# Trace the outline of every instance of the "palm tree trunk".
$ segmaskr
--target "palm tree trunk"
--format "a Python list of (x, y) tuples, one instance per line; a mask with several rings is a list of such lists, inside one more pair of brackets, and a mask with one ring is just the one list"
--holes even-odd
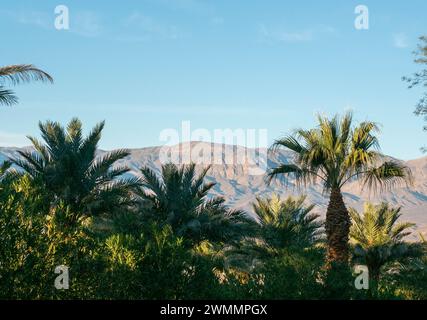
[(325, 224), (328, 248), (327, 251), (327, 263), (336, 262), (348, 263), (349, 256), (348, 249), (350, 222), (350, 218), (342, 197), (341, 191), (338, 187), (331, 190), (330, 201), (327, 209), (326, 218), (326, 226)]

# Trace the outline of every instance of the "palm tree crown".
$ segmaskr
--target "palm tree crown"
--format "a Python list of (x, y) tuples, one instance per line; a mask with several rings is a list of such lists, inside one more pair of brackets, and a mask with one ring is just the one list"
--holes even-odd
[(305, 205), (306, 196), (302, 196), (297, 198), (289, 197), (283, 200), (278, 195), (274, 195), (270, 198), (257, 198), (255, 203), (253, 203), (253, 210), (256, 215), (256, 219), (250, 227), (250, 233), (237, 244), (224, 248), (223, 251), (226, 261), (226, 266), (245, 272), (249, 272), (255, 268), (262, 265), (271, 258), (288, 256), (295, 253), (299, 254), (309, 248), (314, 248), (314, 246), (322, 240), (322, 229), (323, 223), (318, 220), (319, 215), (312, 213), (314, 205)]
[(367, 121), (361, 123), (358, 127), (352, 128), (352, 113), (347, 113), (341, 120), (337, 115), (330, 120), (322, 116), (318, 116), (319, 127), (311, 130), (297, 129), (294, 134), (275, 141), (273, 148), (284, 147), (294, 152), (296, 158), (294, 164), (284, 164), (274, 169), (269, 173), (269, 177), (273, 178), (280, 174), (293, 174), (298, 182), (305, 184), (318, 181), (322, 182), (326, 192), (335, 189), (340, 189), (350, 180), (359, 178), (363, 179), (364, 184), (370, 187), (381, 186), (386, 188), (391, 186), (401, 178), (406, 178), (410, 173), (408, 169), (396, 161), (384, 161), (379, 165), (383, 158), (382, 154), (378, 152), (379, 146), (375, 133), (379, 131), (377, 124)]
[(219, 197), (209, 197), (208, 193), (216, 183), (204, 183), (209, 167), (205, 169), (197, 176), (195, 164), (180, 167), (171, 163), (162, 166), (160, 176), (147, 167), (141, 169), (142, 177), (142, 185), (138, 193), (142, 201), (142, 206), (146, 216), (162, 224), (169, 224), (178, 236), (185, 236), (199, 244), (202, 240), (219, 241), (225, 241), (232, 240), (241, 235), (245, 224), (246, 218), (243, 212), (230, 210), (224, 205), (224, 199)]
[(33, 137), (29, 137), (36, 151), (19, 151), (21, 158), (13, 159), (14, 163), (26, 171), (34, 181), (42, 185), (51, 196), (53, 201), (63, 201), (77, 212), (87, 214), (99, 213), (110, 208), (127, 201), (129, 193), (136, 184), (136, 179), (118, 178), (130, 170), (125, 167), (119, 166), (113, 167), (114, 163), (130, 154), (127, 150), (119, 150), (107, 153), (100, 156), (96, 155), (97, 148), (105, 122), (97, 124), (85, 139), (82, 134), (82, 123), (74, 117), (65, 129), (57, 122), (40, 123), (39, 126), (44, 144)]
[(422, 255), (422, 246), (417, 243), (413, 243), (402, 241), (405, 237), (411, 234), (410, 228), (416, 225), (415, 224), (397, 221), (401, 217), (400, 208), (392, 208), (386, 203), (375, 205), (368, 203), (365, 206), (363, 216), (358, 213), (355, 209), (351, 208), (349, 211), (352, 221), (352, 225), (350, 231), (350, 237), (351, 243), (354, 247), (354, 259), (367, 265), (370, 273), (374, 280), (378, 280), (380, 275), (380, 269), (387, 264), (410, 258), (415, 258)]
[(375, 123), (367, 121), (361, 123), (356, 127), (352, 125), (352, 113), (347, 113), (343, 118), (336, 116), (331, 119), (318, 115), (318, 127), (310, 130), (297, 129), (293, 134), (276, 141), (273, 145), (273, 149), (284, 147), (292, 151), (295, 156), (293, 163), (280, 165), (269, 172), (269, 180), (283, 174), (294, 176), (298, 184), (303, 185), (320, 181), (323, 185), (325, 192), (330, 192), (330, 201), (327, 212), (326, 223), (326, 230), (328, 238), (328, 261), (335, 261), (348, 262), (348, 235), (350, 224), (348, 213), (342, 198), (341, 189), (346, 183), (355, 179), (361, 179), (364, 186), (371, 187), (389, 188), (399, 181), (406, 180), (410, 177), (410, 170), (395, 160), (385, 161), (379, 150), (379, 145), (375, 133), (379, 131), (378, 127)]
[(0, 67), (0, 104), (7, 105), (12, 105), (17, 103), (18, 99), (12, 90), (6, 89), (4, 87), (4, 83), (7, 82), (11, 83), (13, 85), (25, 82), (36, 81), (49, 82), (53, 83), (53, 78), (48, 74), (32, 65), (22, 64), (24, 65), (12, 65), (8, 66)]
[(295, 246), (301, 248), (308, 247), (314, 244), (320, 239), (322, 223), (318, 221), (319, 215), (311, 213), (315, 205), (303, 206), (307, 197), (303, 196), (296, 198), (289, 197), (282, 201), (278, 195), (274, 195), (270, 198), (262, 199), (259, 197), (253, 207), (261, 226), (261, 236), (271, 248), (287, 248)]

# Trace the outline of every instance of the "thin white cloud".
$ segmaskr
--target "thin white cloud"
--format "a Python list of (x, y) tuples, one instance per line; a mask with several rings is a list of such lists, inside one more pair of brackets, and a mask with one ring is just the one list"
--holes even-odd
[(408, 42), (407, 37), (405, 33), (398, 33), (393, 35), (393, 43), (396, 48), (407, 48), (408, 46)]
[(336, 30), (332, 27), (328, 26), (320, 26), (316, 28), (311, 28), (303, 30), (293, 31), (289, 31), (283, 28), (279, 27), (271, 27), (262, 23), (258, 25), (258, 30), (259, 34), (263, 40), (282, 42), (291, 43), (304, 42), (308, 42), (314, 40), (317, 36), (331, 34), (337, 34)]

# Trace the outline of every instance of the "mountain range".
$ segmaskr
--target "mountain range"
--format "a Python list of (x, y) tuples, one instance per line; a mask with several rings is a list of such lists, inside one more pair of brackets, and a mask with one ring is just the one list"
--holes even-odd
[[(253, 215), (252, 204), (258, 197), (268, 197), (275, 193), (283, 197), (299, 195), (303, 194), (307, 195), (307, 202), (316, 204), (315, 211), (324, 218), (328, 201), (327, 195), (323, 194), (322, 186), (318, 184), (303, 188), (299, 188), (294, 179), (283, 178), (274, 180), (267, 184), (265, 177), (265, 169), (275, 167), (282, 163), (288, 163), (292, 161), (292, 153), (285, 150), (274, 151), (263, 149), (254, 149), (223, 144), (214, 144), (203, 142), (193, 142), (165, 147), (150, 147), (130, 150), (129, 156), (117, 162), (117, 165), (127, 165), (131, 170), (129, 174), (139, 175), (139, 168), (147, 166), (160, 173), (161, 164), (170, 161), (180, 164), (194, 162), (199, 172), (208, 165), (212, 165), (206, 177), (207, 181), (216, 183), (210, 195), (223, 196), (230, 207), (244, 210)], [(397, 186), (391, 190), (382, 192), (369, 191), (363, 188), (359, 181), (352, 181), (342, 189), (346, 206), (361, 209), (366, 201), (377, 203), (385, 201), (402, 208), (402, 220), (416, 223), (416, 231), (427, 235), (427, 156), (416, 160), (403, 161), (412, 171), (414, 178), (413, 184), (409, 186), (405, 185)], [(17, 157), (17, 151), (21, 148), (0, 147), (0, 162), (11, 157)], [(100, 155), (107, 151), (98, 150)]]

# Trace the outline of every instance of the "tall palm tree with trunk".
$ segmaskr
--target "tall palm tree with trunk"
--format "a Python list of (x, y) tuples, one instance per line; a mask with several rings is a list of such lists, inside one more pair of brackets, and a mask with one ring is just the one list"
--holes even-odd
[(7, 82), (13, 85), (32, 81), (36, 81), (49, 82), (53, 83), (53, 78), (49, 74), (44, 71), (39, 69), (32, 65), (26, 64), (22, 64), (20, 65), (12, 65), (8, 66), (0, 67), (0, 105), (12, 105), (17, 103), (18, 99), (12, 90), (5, 88), (4, 84)]
[(44, 143), (32, 137), (29, 137), (35, 151), (29, 150), (18, 150), (20, 157), (11, 161), (24, 170), (38, 186), (45, 190), (51, 204), (55, 205), (61, 202), (70, 207), (75, 214), (93, 215), (108, 212), (129, 202), (133, 188), (137, 185), (137, 179), (126, 178), (122, 176), (130, 170), (124, 166), (114, 166), (116, 162), (129, 155), (127, 150), (118, 150), (97, 155), (97, 148), (105, 122), (98, 123), (92, 130), (87, 137), (83, 137), (82, 124), (79, 119), (73, 118), (66, 128), (55, 122), (48, 121), (44, 123), (38, 123)]
[(409, 169), (397, 161), (387, 160), (379, 151), (379, 145), (376, 134), (380, 130), (374, 122), (366, 121), (354, 127), (352, 114), (348, 112), (343, 117), (335, 116), (331, 119), (318, 115), (318, 127), (309, 130), (297, 129), (291, 134), (275, 141), (272, 149), (285, 148), (293, 151), (294, 157), (291, 163), (286, 163), (270, 170), (268, 174), (269, 181), (282, 175), (294, 177), (298, 186), (321, 182), (325, 193), (329, 193), (329, 203), (327, 209), (325, 226), (328, 246), (327, 255), (328, 262), (348, 262), (349, 254), (348, 246), (350, 223), (350, 217), (342, 197), (342, 187), (351, 181), (358, 180), (369, 189), (387, 189), (402, 181), (410, 181), (411, 174)]

